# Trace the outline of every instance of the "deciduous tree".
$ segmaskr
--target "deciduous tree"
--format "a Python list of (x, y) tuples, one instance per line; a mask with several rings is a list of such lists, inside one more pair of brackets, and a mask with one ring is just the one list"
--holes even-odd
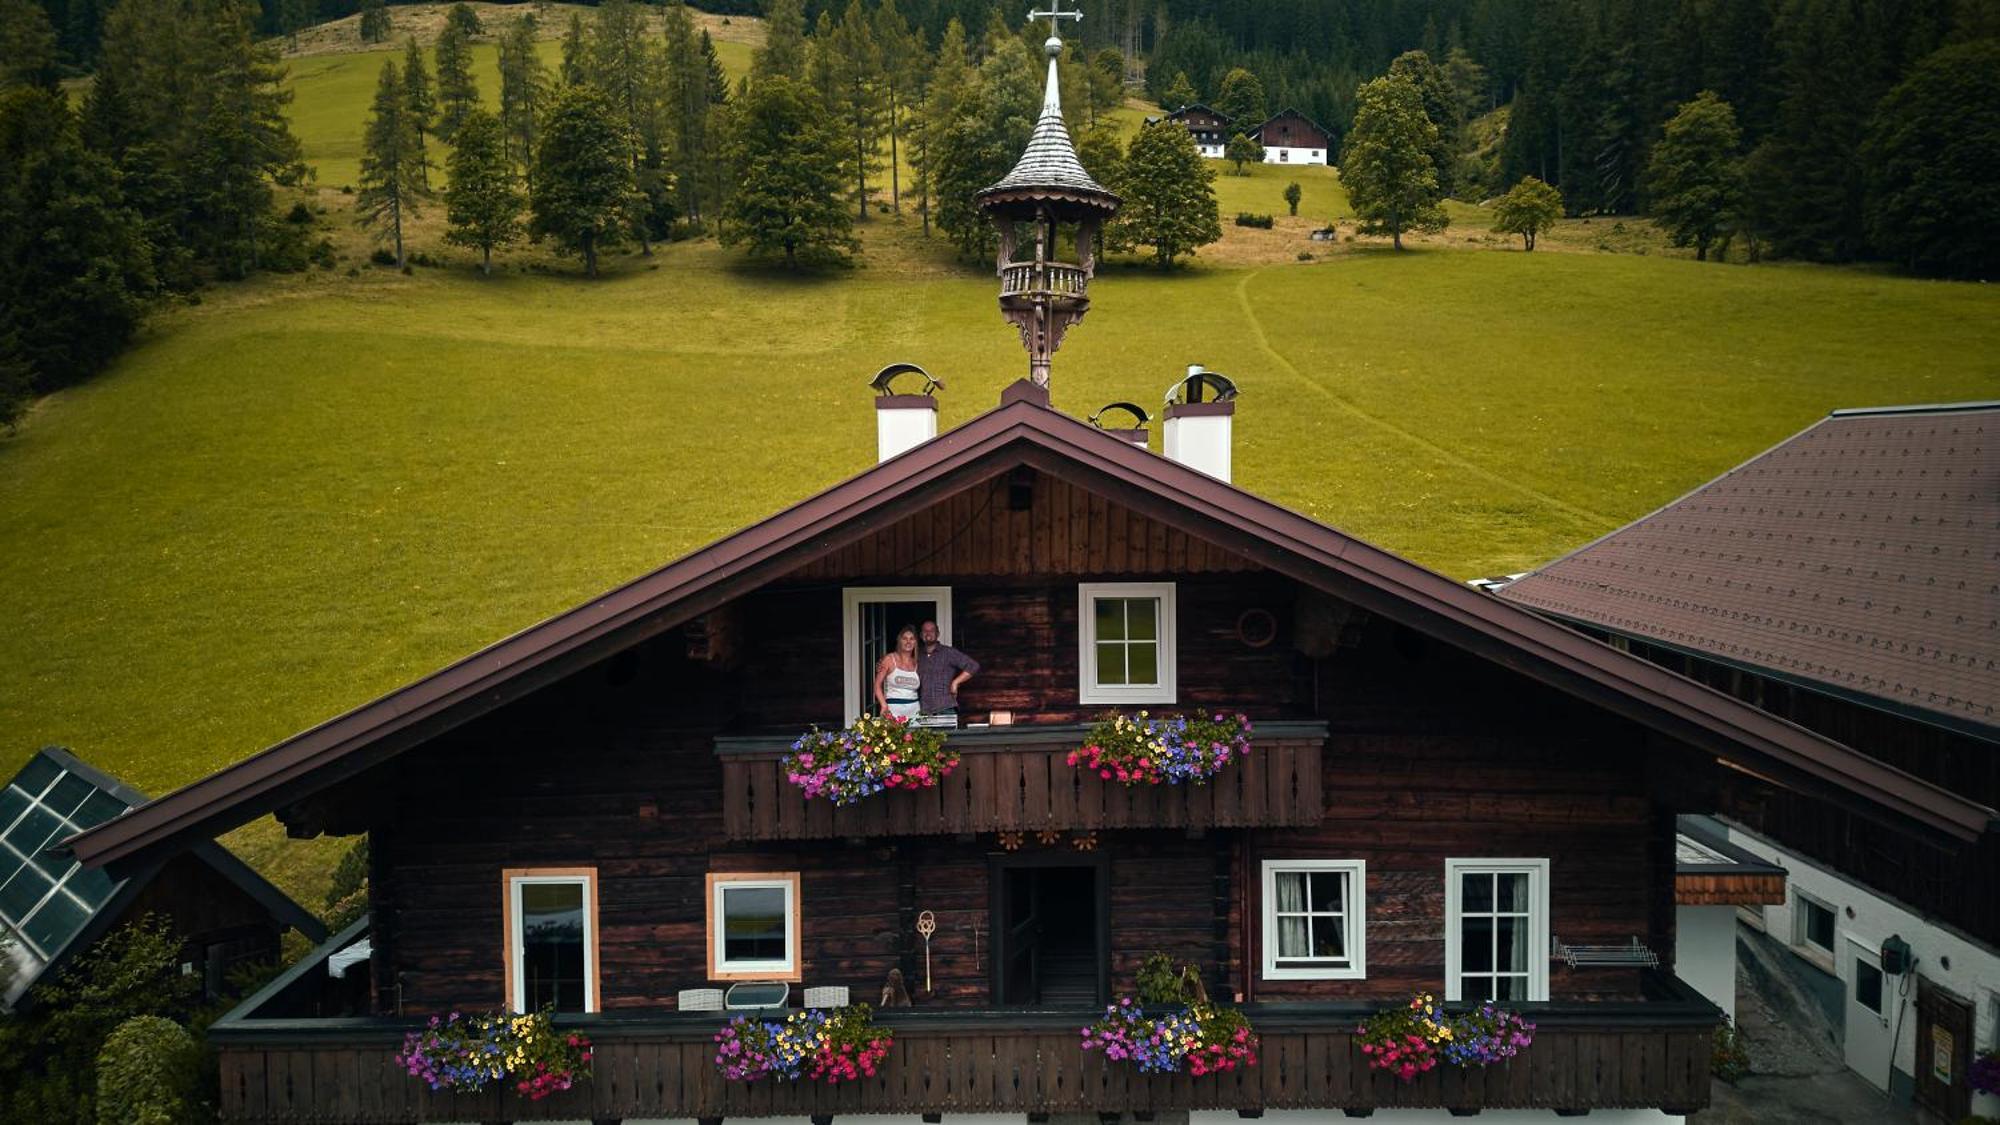
[(1185, 72), (1178, 72), (1166, 89), (1161, 102), (1163, 108), (1173, 111), (1195, 103), (1199, 100), (1197, 92)]
[(1245, 163), (1261, 163), (1265, 157), (1265, 151), (1262, 145), (1242, 132), (1238, 132), (1233, 135), (1225, 148), (1224, 157), (1235, 165), (1234, 174), (1240, 176), (1245, 175), (1244, 168)]
[(1915, 270), (1955, 277), (1993, 279), (2000, 272), (2000, 124), (2000, 40), (1988, 39), (1948, 47), (1925, 58), (1877, 107), (1864, 148), (1870, 185), (1869, 230), (1882, 252)]
[(417, 217), (426, 179), (422, 144), (394, 61), (385, 59), (363, 139), (360, 180), (355, 209), (358, 220), (377, 233), (378, 238), (393, 242), (397, 268), (405, 266), (404, 220)]
[(1414, 85), (1421, 99), (1424, 113), (1436, 130), (1436, 138), (1428, 149), (1437, 175), (1439, 198), (1451, 197), (1456, 187), (1455, 172), (1462, 146), (1464, 123), (1458, 93), (1453, 89), (1444, 72), (1425, 51), (1413, 50), (1404, 53), (1391, 63), (1389, 76), (1406, 78)]
[(1266, 93), (1263, 83), (1254, 73), (1244, 67), (1235, 67), (1225, 75), (1217, 92), (1212, 108), (1230, 119), (1234, 127), (1241, 132), (1246, 132), (1267, 119)]
[(1732, 108), (1712, 91), (1705, 91), (1679, 109), (1653, 150), (1649, 170), (1651, 211), (1676, 246), (1695, 246), (1698, 260), (1705, 260), (1711, 245), (1730, 230), (1742, 195), (1742, 170), (1738, 151), (1741, 139)]
[(523, 202), (512, 163), (506, 153), (504, 136), (498, 120), (481, 110), (473, 110), (462, 123), (448, 162), (449, 184), (445, 199), (449, 226), (445, 241), (481, 251), (481, 272), (490, 275), (493, 249), (510, 244), (519, 234)]
[(392, 31), (392, 23), (384, 0), (360, 0), (359, 9), (358, 33), (363, 43), (377, 43), (386, 41)]
[(1283, 192), (1283, 197), (1288, 206), (1290, 216), (1296, 216), (1302, 197), (1302, 187), (1297, 181), (1288, 182)]
[(1341, 160), (1342, 180), (1365, 233), (1390, 233), (1396, 250), (1402, 249), (1402, 234), (1407, 230), (1440, 230), (1448, 221), (1439, 204), (1441, 198), (1433, 157), (1437, 131), (1424, 112), (1421, 95), (1410, 78), (1391, 75), (1367, 82), (1358, 89), (1355, 121), (1347, 137)]
[(852, 234), (853, 216), (841, 202), (845, 140), (841, 132), (805, 84), (771, 71), (754, 83), (735, 107), (735, 121), (729, 151), (736, 186), (726, 206), (722, 240), (729, 245), (743, 245), (755, 256), (781, 258), (787, 267), (847, 263), (860, 249)]
[(1144, 126), (1132, 140), (1123, 165), (1123, 202), (1118, 226), (1133, 243), (1152, 246), (1155, 263), (1162, 269), (1170, 268), (1177, 257), (1193, 254), (1197, 248), (1222, 238), (1218, 206), (1213, 190), (1214, 172), (1202, 158), (1190, 132), (1177, 123), (1164, 121)]
[(1492, 228), (1495, 232), (1520, 234), (1524, 241), (1524, 250), (1532, 253), (1541, 232), (1550, 228), (1563, 214), (1563, 200), (1557, 189), (1529, 175), (1517, 183), (1497, 202), (1495, 222)]
[(545, 120), (530, 189), (531, 235), (551, 238), (561, 251), (581, 255), (587, 277), (596, 278), (600, 250), (617, 242), (634, 215), (636, 190), (630, 159), (630, 143), (620, 126), (620, 118), (601, 91), (586, 83), (565, 87), (558, 93)]
[(469, 42), (485, 33), (476, 11), (468, 4), (461, 0), (448, 7), (446, 14), (446, 28), (453, 31)]

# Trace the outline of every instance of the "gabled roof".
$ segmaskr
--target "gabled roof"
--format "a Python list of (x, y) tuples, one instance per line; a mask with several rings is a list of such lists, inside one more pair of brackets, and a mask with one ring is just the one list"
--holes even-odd
[(1500, 597), (1521, 605), (2000, 742), (2000, 402), (1839, 411), (1652, 514), (1549, 563), (1501, 589)]
[[(152, 869), (131, 878), (114, 879), (101, 870), (86, 869), (60, 847), (63, 839), (111, 820), (146, 801), (145, 796), (57, 747), (39, 750), (0, 791), (0, 932), (8, 936), (0, 955), (10, 969), (0, 987), (0, 1010), (13, 1005), (42, 977), (91, 944), (150, 880)], [(205, 841), (194, 849), (196, 857), (261, 904), (279, 922), (297, 929), (317, 942), (325, 933), (319, 921), (219, 845)]]
[(1165, 115), (1166, 120), (1178, 120), (1191, 111), (1200, 110), (1213, 115), (1225, 124), (1233, 123), (1233, 118), (1203, 103), (1196, 102), (1183, 105)]
[(666, 631), (893, 522), (907, 507), (902, 501), (971, 485), (1024, 465), (1064, 478), (1368, 610), (1444, 640), (1757, 772), (1842, 799), (1875, 816), (1899, 817), (1940, 835), (1970, 840), (1988, 828), (1992, 811), (1527, 610), (1478, 591), (1050, 408), (1046, 391), (1022, 380), (1007, 389), (998, 408), (671, 564), (73, 839), (76, 854), (88, 865), (123, 865), (219, 833), (317, 791), (598, 660)]
[(1280, 119), (1288, 116), (1296, 117), (1326, 135), (1330, 139), (1334, 136), (1333, 131), (1328, 129), (1306, 114), (1291, 107), (1286, 107), (1267, 118), (1257, 126), (1257, 131), (1261, 135), (1262, 130)]

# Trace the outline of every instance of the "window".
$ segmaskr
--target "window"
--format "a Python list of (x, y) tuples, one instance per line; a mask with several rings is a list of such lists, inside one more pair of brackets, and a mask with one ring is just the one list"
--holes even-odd
[(775, 979), (800, 980), (799, 873), (778, 873), (712, 873), (708, 876), (709, 896), (707, 924), (710, 978), (720, 980)]
[(504, 871), (505, 955), (508, 971), (506, 1000), (510, 1011), (532, 1011), (549, 1006), (560, 1012), (596, 1012), (599, 1008), (597, 973), (597, 903), (594, 868), (574, 869), (525, 869)]
[(1091, 704), (1170, 703), (1176, 700), (1176, 645), (1175, 586), (1171, 583), (1087, 583), (1079, 585), (1080, 703)]
[(1446, 864), (1446, 998), (1452, 1001), (1480, 999), (1542, 1001), (1548, 999), (1549, 927), (1547, 859), (1447, 859)]
[(1882, 1013), (1883, 993), (1883, 974), (1879, 967), (1863, 958), (1857, 957), (1854, 962), (1854, 982), (1855, 998), (1858, 1003), (1878, 1014)]
[(1365, 977), (1365, 862), (1357, 860), (1265, 860), (1263, 864), (1263, 978), (1272, 980), (1359, 979)]
[(1833, 952), (1836, 923), (1835, 911), (1826, 904), (1801, 893), (1798, 897), (1798, 943), (1829, 954)]
[(879, 660), (894, 647), (898, 631), (905, 625), (919, 628), (924, 620), (936, 620), (942, 643), (952, 644), (952, 587), (852, 587), (843, 589), (843, 675), (846, 716), (849, 721), (874, 707), (872, 692), (874, 674)]

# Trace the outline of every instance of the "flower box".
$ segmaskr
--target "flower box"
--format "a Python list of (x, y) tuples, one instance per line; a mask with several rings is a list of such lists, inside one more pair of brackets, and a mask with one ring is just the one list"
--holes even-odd
[(1103, 780), (1116, 780), (1129, 786), (1191, 783), (1201, 784), (1250, 752), (1252, 723), (1244, 714), (1151, 715), (1143, 710), (1133, 717), (1114, 712), (1092, 727), (1083, 746), (1067, 756), (1069, 765), (1097, 773)]
[(593, 1048), (586, 1035), (555, 1030), (549, 1010), (529, 1014), (452, 1012), (444, 1017), (432, 1016), (423, 1030), (409, 1033), (396, 1060), (411, 1076), (425, 1081), (432, 1090), (474, 1092), (496, 1081), (512, 1080), (517, 1093), (530, 1100), (540, 1100), (590, 1077)]
[(836, 1084), (874, 1076), (893, 1042), (893, 1033), (874, 1024), (870, 1005), (863, 1004), (833, 1009), (804, 1009), (779, 1019), (737, 1016), (713, 1037), (717, 1047), (714, 1064), (731, 1081), (754, 1082), (768, 1078)]
[(851, 805), (884, 790), (915, 790), (933, 788), (959, 765), (959, 754), (946, 745), (946, 735), (940, 730), (910, 725), (891, 717), (864, 714), (843, 730), (823, 731), (815, 727), (795, 741), (781, 764), (785, 777), (809, 798), (827, 797), (837, 806)]
[(1107, 1059), (1132, 1062), (1143, 1073), (1210, 1075), (1256, 1065), (1259, 1039), (1241, 1010), (1208, 1001), (1192, 965), (1176, 970), (1163, 954), (1153, 954), (1139, 973), (1139, 998), (1127, 996), (1107, 1007), (1104, 1018), (1081, 1029), (1081, 1048), (1086, 1051), (1101, 1050)]
[(1480, 1066), (1509, 1059), (1532, 1043), (1536, 1026), (1519, 1015), (1486, 1003), (1457, 1014), (1447, 1013), (1430, 994), (1419, 994), (1405, 1006), (1376, 1014), (1356, 1028), (1357, 1039), (1370, 1069), (1390, 1072), (1406, 1084), (1443, 1063), (1468, 1066)]

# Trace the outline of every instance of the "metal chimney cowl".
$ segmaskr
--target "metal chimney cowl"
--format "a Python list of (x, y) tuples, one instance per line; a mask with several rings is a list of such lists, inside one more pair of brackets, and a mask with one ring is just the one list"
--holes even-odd
[[(878, 463), (887, 461), (936, 437), (938, 430), (938, 407), (933, 392), (944, 385), (915, 364), (897, 363), (885, 368), (871, 381), (871, 386), (877, 393), (875, 398), (878, 442)], [(905, 373), (912, 373), (923, 377), (924, 385), (920, 393), (897, 393), (892, 386), (895, 377)]]

